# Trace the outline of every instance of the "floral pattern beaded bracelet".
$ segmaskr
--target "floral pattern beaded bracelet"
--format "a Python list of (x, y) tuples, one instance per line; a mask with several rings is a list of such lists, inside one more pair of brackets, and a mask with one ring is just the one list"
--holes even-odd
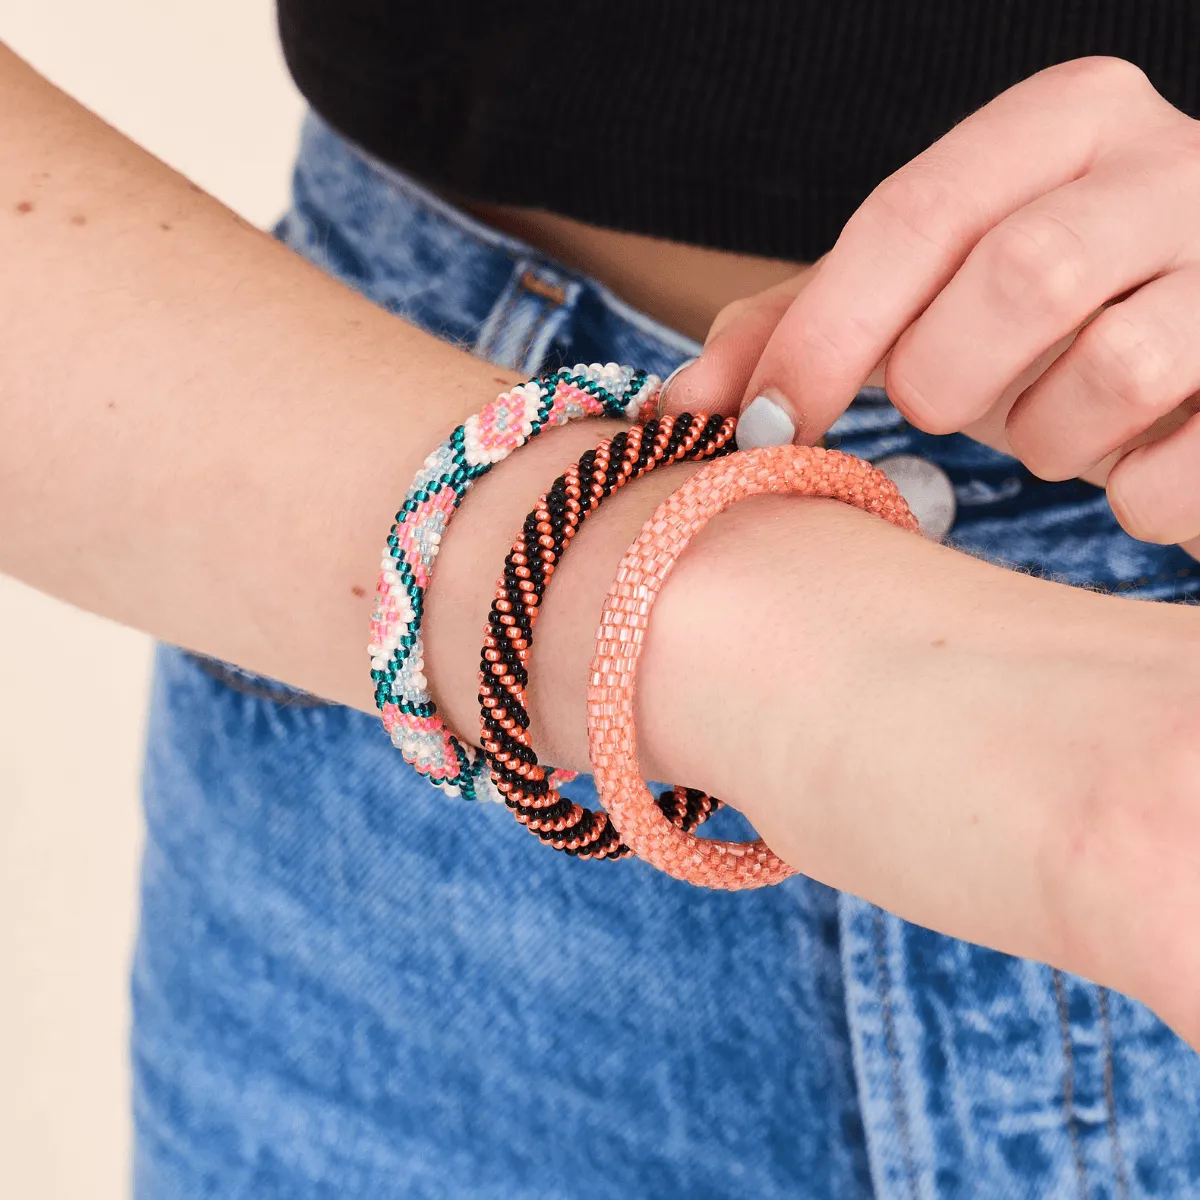
[(504, 800), (492, 783), (486, 760), (473, 746), (458, 739), (439, 718), (424, 670), (423, 622), (425, 595), (446, 526), (475, 481), (518, 448), (548, 428), (580, 418), (606, 416), (636, 421), (654, 410), (661, 384), (660, 377), (614, 363), (573, 366), (538, 376), (503, 393), (456, 429), (425, 461), (412, 484), (391, 528), (382, 556), (368, 649), (375, 700), (386, 730), (407, 761), (448, 794), (472, 800)]
[(870, 463), (846, 454), (817, 447), (774, 446), (747, 451), (704, 465), (656, 509), (624, 556), (604, 604), (587, 690), (589, 749), (598, 794), (622, 840), (639, 856), (678, 879), (713, 888), (735, 890), (779, 883), (795, 871), (762, 842), (740, 843), (694, 837), (667, 820), (640, 777), (634, 726), (635, 676), (653, 604), (683, 550), (712, 517), (743, 498), (767, 492), (834, 498), (877, 515), (906, 530), (920, 532), (916, 521), (894, 484)]
[[(506, 559), (485, 629), (480, 668), (481, 742), (493, 782), (518, 821), (552, 847), (582, 858), (619, 859), (631, 854), (603, 810), (592, 812), (560, 794), (557, 777), (541, 766), (532, 745), (526, 701), (529, 656), (545, 590), (562, 557), (584, 520), (621, 487), (658, 467), (677, 462), (711, 460), (734, 451), (734, 418), (684, 414), (656, 419), (600, 443), (560, 475), (527, 517)], [(681, 829), (690, 830), (704, 821), (721, 803), (694, 789), (679, 788), (663, 792), (655, 801), (663, 815)]]

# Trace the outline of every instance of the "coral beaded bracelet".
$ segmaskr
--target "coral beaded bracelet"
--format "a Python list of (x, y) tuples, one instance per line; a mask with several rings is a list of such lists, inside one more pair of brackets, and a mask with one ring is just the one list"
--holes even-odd
[(779, 883), (795, 871), (761, 841), (738, 843), (694, 837), (668, 821), (640, 778), (634, 726), (635, 675), (652, 606), (684, 548), (711, 518), (739, 500), (769, 491), (838, 499), (879, 516), (908, 531), (919, 532), (918, 524), (894, 484), (870, 464), (841, 452), (812, 447), (777, 446), (745, 451), (704, 466), (658, 507), (624, 555), (604, 605), (589, 677), (587, 696), (590, 757), (598, 793), (623, 843), (655, 866), (678, 879), (708, 887), (733, 890)]
[(492, 785), (485, 760), (474, 747), (459, 740), (440, 720), (425, 677), (422, 626), (425, 593), (446, 525), (476, 479), (543, 430), (583, 417), (606, 416), (637, 420), (653, 409), (662, 382), (656, 375), (611, 363), (579, 365), (538, 376), (505, 392), (457, 428), (426, 459), (395, 518), (382, 557), (368, 650), (376, 704), (391, 740), (413, 766), (450, 795), (473, 799), (503, 800)]
[[(583, 858), (616, 859), (629, 855), (604, 811), (593, 812), (560, 795), (555, 775), (547, 775), (532, 747), (526, 703), (527, 665), (544, 592), (566, 549), (584, 521), (615, 491), (661, 465), (717, 458), (733, 450), (734, 418), (685, 414), (653, 420), (601, 442), (560, 475), (527, 516), (506, 560), (485, 628), (480, 670), (481, 742), (493, 782), (518, 820), (552, 847)], [(721, 803), (692, 788), (664, 792), (656, 801), (662, 813), (686, 831), (701, 823)]]

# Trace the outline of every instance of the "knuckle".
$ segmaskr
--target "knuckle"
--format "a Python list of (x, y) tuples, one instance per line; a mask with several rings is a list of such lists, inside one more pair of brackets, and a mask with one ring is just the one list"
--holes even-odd
[(1050, 68), (1065, 81), (1077, 86), (1089, 93), (1129, 95), (1155, 91), (1145, 71), (1134, 62), (1120, 57), (1108, 55), (1091, 55), (1073, 59)]
[(806, 371), (817, 385), (822, 385), (840, 378), (848, 362), (853, 360), (856, 355), (858, 330), (854, 324), (841, 330), (841, 336), (834, 336), (816, 321), (809, 321), (799, 328), (790, 331), (789, 355), (796, 361), (803, 361)]
[(1173, 373), (1173, 356), (1164, 344), (1140, 323), (1132, 320), (1117, 306), (1104, 312), (1081, 331), (1075, 342), (1080, 361), (1081, 373), (1091, 388), (1112, 397), (1121, 407), (1140, 420), (1150, 421), (1157, 417)]
[(891, 230), (898, 228), (910, 239), (931, 243), (941, 249), (953, 244), (963, 220), (963, 194), (944, 173), (913, 163), (890, 176), (877, 186), (860, 211), (871, 214)]
[(1182, 187), (1187, 195), (1195, 195), (1200, 189), (1200, 121), (1187, 116), (1186, 127), (1179, 131), (1176, 137), (1164, 143), (1163, 151), (1154, 164), (1157, 169), (1157, 177), (1153, 179), (1152, 186)]
[(920, 380), (920, 368), (905, 347), (892, 351), (885, 372), (885, 389), (890, 400), (911, 424), (923, 432), (936, 435), (952, 433), (958, 428), (955, 422), (939, 414), (938, 406), (930, 399)]
[(715, 337), (733, 327), (756, 311), (756, 305), (753, 298), (738, 298), (724, 305), (717, 313), (710, 326), (707, 340), (710, 341)]
[(1115, 469), (1110, 474), (1106, 487), (1106, 495), (1113, 514), (1121, 528), (1132, 537), (1141, 541), (1153, 541), (1151, 534), (1151, 524), (1145, 519), (1140, 491), (1135, 482), (1131, 483), (1127, 471), (1119, 472)]
[(1147, 478), (1139, 452), (1135, 450), (1120, 461), (1110, 474), (1106, 486), (1107, 499), (1118, 524), (1132, 537), (1140, 541), (1155, 544), (1171, 544), (1181, 539), (1167, 528), (1172, 514), (1163, 512), (1163, 506), (1151, 479)]
[(1086, 252), (1080, 237), (1062, 219), (1047, 213), (1031, 213), (1009, 218), (988, 234), (980, 245), (992, 284), (1003, 303), (1019, 310), (1032, 309), (1044, 315), (1065, 317), (1076, 312), (1083, 305), (1086, 276)]
[(753, 297), (744, 297), (733, 300), (721, 308), (715, 320), (725, 323), (732, 323), (756, 311), (757, 306)]

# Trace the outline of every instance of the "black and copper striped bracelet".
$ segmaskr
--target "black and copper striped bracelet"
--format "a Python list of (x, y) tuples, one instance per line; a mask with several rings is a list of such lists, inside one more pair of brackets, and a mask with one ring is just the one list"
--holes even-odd
[[(481, 742), (494, 784), (517, 819), (550, 846), (582, 858), (622, 858), (631, 854), (604, 811), (591, 811), (561, 795), (556, 777), (539, 764), (529, 736), (526, 696), (528, 658), (544, 592), (563, 553), (584, 520), (613, 492), (656, 467), (684, 461), (702, 461), (721, 457), (734, 451), (735, 419), (701, 414), (658, 418), (618, 434), (583, 455), (559, 477), (526, 518), (505, 563), (485, 629), (480, 672)], [(722, 803), (695, 789), (677, 787), (659, 794), (658, 807), (674, 825), (689, 832), (705, 821)]]

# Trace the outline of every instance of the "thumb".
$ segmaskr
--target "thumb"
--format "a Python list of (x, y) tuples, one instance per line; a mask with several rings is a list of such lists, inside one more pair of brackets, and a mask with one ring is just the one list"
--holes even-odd
[(764, 291), (726, 305), (714, 319), (700, 356), (683, 365), (667, 379), (659, 404), (660, 413), (676, 415), (689, 410), (728, 415), (737, 414), (755, 368), (777, 325), (795, 298), (811, 278), (811, 268)]

